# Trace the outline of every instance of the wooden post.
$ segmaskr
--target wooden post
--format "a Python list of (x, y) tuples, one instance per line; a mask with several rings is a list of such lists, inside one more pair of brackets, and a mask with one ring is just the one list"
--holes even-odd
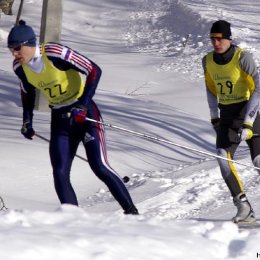
[[(53, 42), (60, 42), (62, 25), (62, 15), (63, 11), (62, 4), (62, 0), (43, 0), (42, 11), (41, 25), (40, 34), (40, 43), (52, 41)], [(39, 110), (40, 111), (49, 111), (48, 103), (47, 100), (40, 91), (36, 90), (36, 98), (35, 109)]]

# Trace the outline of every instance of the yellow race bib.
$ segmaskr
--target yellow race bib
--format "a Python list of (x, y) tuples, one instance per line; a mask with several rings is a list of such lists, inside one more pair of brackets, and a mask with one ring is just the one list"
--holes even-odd
[[(72, 69), (66, 71), (62, 71), (55, 67), (52, 63), (47, 57), (44, 51), (43, 51), (42, 57), (44, 65), (42, 71), (38, 73), (31, 70), (27, 65), (23, 64), (22, 66), (28, 81), (31, 84), (36, 88), (40, 90), (47, 98), (50, 105), (54, 106), (63, 105), (69, 104), (75, 101), (82, 95), (84, 88), (84, 84), (82, 79), (80, 73)], [(41, 50), (44, 50), (44, 46), (43, 45)]]
[(206, 72), (205, 76), (206, 84), (208, 88), (212, 94), (218, 97), (218, 103), (225, 105), (237, 103), (244, 101), (249, 100), (251, 94), (254, 90), (255, 86), (252, 77), (243, 71), (240, 67), (239, 59), (242, 49), (237, 49), (231, 61), (224, 65), (219, 65), (214, 62), (213, 57), (213, 52), (209, 53), (206, 58)]

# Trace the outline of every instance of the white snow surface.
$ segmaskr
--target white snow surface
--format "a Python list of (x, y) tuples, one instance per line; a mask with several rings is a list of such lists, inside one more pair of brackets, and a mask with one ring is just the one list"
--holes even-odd
[[(123, 260), (135, 260), (190, 259), (197, 260), (236, 259), (247, 260), (260, 258), (259, 229), (242, 230), (230, 221), (236, 212), (229, 193), (222, 179), (216, 160), (211, 154), (215, 154), (215, 136), (210, 124), (201, 64), (201, 59), (211, 48), (208, 35), (212, 22), (218, 19), (225, 19), (231, 22), (233, 35), (236, 44), (252, 52), (258, 65), (260, 61), (260, 0), (181, 0), (99, 0), (79, 1), (64, 0), (61, 42), (81, 52), (101, 66), (104, 74), (94, 98), (101, 110), (105, 122), (157, 138), (169, 140), (171, 144), (150, 140), (108, 127), (106, 127), (108, 153), (111, 166), (122, 176), (130, 176), (130, 181), (126, 184), (136, 205), (140, 212), (140, 216), (126, 216), (103, 184), (94, 176), (87, 163), (76, 157), (70, 176), (81, 206), (60, 205), (54, 190), (52, 173), (48, 152), (48, 142), (36, 137), (31, 141), (23, 138), (20, 133), (22, 114), (18, 81), (12, 70), (12, 57), (6, 46), (8, 32), (15, 22), (20, 0), (14, 2), (12, 17), (1, 14), (0, 25), (0, 167), (0, 194), (7, 209), (0, 212), (0, 259), (7, 260)], [(249, 199), (254, 208), (258, 221), (260, 217), (260, 181), (258, 173), (253, 169), (246, 144), (240, 144), (235, 160), (248, 166), (237, 164), (237, 169), (245, 187)], [(42, 1), (25, 0), (22, 18), (32, 25), (39, 37), (41, 17)], [(50, 113), (42, 111), (35, 111), (34, 129), (45, 138), (49, 138)], [(77, 155), (85, 156), (81, 146)], [(207, 152), (202, 154), (186, 148)]]

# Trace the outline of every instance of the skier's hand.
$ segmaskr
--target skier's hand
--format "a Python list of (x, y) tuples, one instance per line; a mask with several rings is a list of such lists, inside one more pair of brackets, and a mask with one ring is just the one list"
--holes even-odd
[(215, 119), (211, 119), (211, 123), (216, 133), (217, 133), (220, 125), (220, 118), (213, 118)]
[(87, 115), (87, 111), (86, 107), (82, 106), (78, 106), (73, 108), (72, 107), (70, 119), (71, 125), (78, 124), (83, 124), (85, 121)]
[(246, 124), (243, 124), (243, 128), (240, 134), (240, 141), (243, 141), (251, 139), (253, 136), (253, 134), (252, 127)]
[(32, 138), (35, 134), (35, 132), (32, 126), (32, 123), (29, 121), (27, 121), (23, 123), (21, 130), (21, 132), (25, 138), (32, 140)]

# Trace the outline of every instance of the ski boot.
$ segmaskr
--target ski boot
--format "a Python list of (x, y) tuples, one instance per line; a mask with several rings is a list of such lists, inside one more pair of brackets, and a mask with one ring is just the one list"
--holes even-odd
[(124, 214), (129, 215), (139, 215), (139, 213), (136, 207), (134, 206), (131, 207), (127, 210), (124, 211)]
[(236, 216), (232, 218), (232, 221), (235, 223), (252, 223), (256, 222), (255, 215), (254, 217), (254, 212), (245, 194), (244, 193), (240, 193), (235, 197), (233, 199), (234, 204), (237, 208), (237, 212)]

